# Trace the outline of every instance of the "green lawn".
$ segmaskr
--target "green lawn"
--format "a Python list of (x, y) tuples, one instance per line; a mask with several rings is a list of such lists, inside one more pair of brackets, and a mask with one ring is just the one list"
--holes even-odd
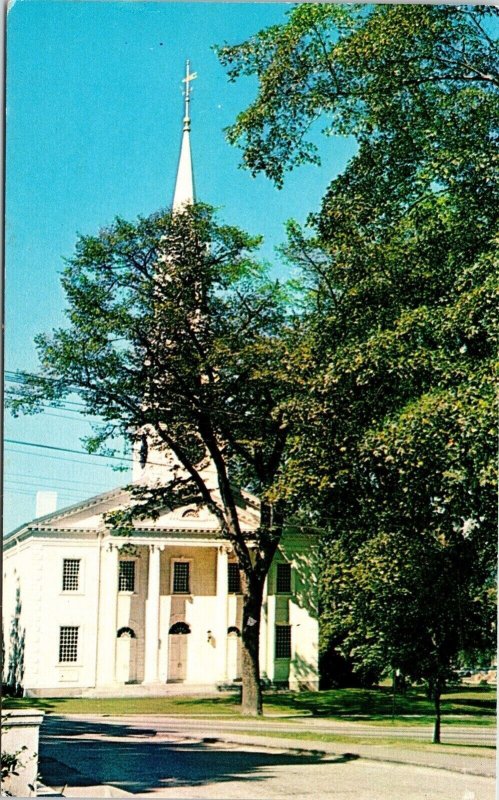
[[(343, 720), (360, 720), (380, 724), (394, 721), (415, 724), (430, 724), (433, 718), (433, 706), (421, 690), (411, 689), (404, 696), (396, 695), (394, 704), (392, 692), (388, 686), (374, 689), (341, 689), (318, 692), (266, 692), (264, 710), (266, 718), (308, 715)], [(73, 714), (78, 713), (116, 715), (145, 714), (186, 715), (198, 715), (226, 718), (240, 718), (236, 695), (222, 695), (208, 698), (190, 696), (92, 699), (81, 698), (4, 698), (3, 708), (37, 708), (53, 714)], [(449, 723), (494, 725), (496, 718), (496, 692), (494, 687), (458, 688), (444, 695), (442, 701), (442, 713), (444, 722)]]
[(388, 728), (386, 736), (373, 738), (369, 737), (325, 733), (314, 731), (306, 731), (298, 733), (289, 731), (259, 730), (251, 729), (238, 729), (237, 733), (242, 735), (260, 737), (268, 736), (285, 739), (314, 742), (318, 744), (327, 743), (347, 745), (390, 746), (396, 746), (400, 749), (421, 751), (434, 753), (439, 751), (444, 753), (468, 756), (479, 758), (495, 758), (495, 745), (477, 745), (446, 743), (436, 744), (406, 737), (402, 739), (394, 735), (390, 736)]

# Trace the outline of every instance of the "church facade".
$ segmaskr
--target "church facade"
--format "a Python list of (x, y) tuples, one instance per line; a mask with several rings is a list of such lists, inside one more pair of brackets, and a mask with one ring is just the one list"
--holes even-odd
[[(117, 489), (36, 519), (5, 537), (3, 558), (4, 682), (22, 687), (26, 695), (51, 696), (164, 693), (173, 686), (205, 689), (232, 685), (241, 679), (241, 641), (242, 603), (239, 571), (230, 543), (222, 537), (215, 516), (195, 498), (181, 506), (164, 510), (157, 519), (137, 523), (129, 536), (117, 535), (105, 522), (105, 513), (125, 507), (130, 500), (127, 490)], [(260, 666), (263, 681), (291, 688), (318, 688), (318, 625), (314, 536), (290, 529), (284, 535), (266, 581), (261, 621)], [(194, 76), (187, 67), (183, 134), (173, 205), (174, 210), (195, 200), (190, 143), (190, 82)], [(172, 460), (153, 450), (154, 458), (145, 462), (135, 453), (133, 480), (148, 484), (166, 481)], [(238, 493), (238, 515), (251, 548), (251, 535), (259, 523), (259, 500), (243, 490)], [(213, 470), (207, 480), (216, 480)]]
[[(23, 686), (24, 694), (45, 696), (120, 693), (127, 684), (131, 693), (140, 685), (160, 694), (169, 683), (210, 689), (237, 683), (241, 676), (240, 640), (242, 609), (238, 568), (230, 546), (220, 535), (214, 516), (195, 503), (166, 512), (156, 520), (136, 527), (132, 536), (125, 538), (104, 527), (102, 514), (127, 502), (127, 493), (121, 488), (36, 520), (7, 536), (4, 547), (4, 599), (5, 663), (13, 681)], [(312, 562), (313, 543), (308, 535), (290, 533), (285, 536), (268, 576), (261, 623), (260, 664), (263, 681), (291, 688), (318, 688), (317, 653), (318, 630)], [(241, 493), (238, 510), (249, 535), (257, 520), (257, 500)]]

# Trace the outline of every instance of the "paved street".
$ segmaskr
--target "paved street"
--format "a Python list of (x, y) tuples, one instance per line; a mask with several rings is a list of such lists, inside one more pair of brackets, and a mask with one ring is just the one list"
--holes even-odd
[[(202, 723), (203, 731), (211, 730), (212, 736), (194, 738), (194, 727), (200, 732), (200, 722), (176, 718), (177, 731), (172, 730), (171, 718), (114, 719), (92, 718), (59, 718), (48, 716), (43, 724), (40, 748), (40, 768), (45, 784), (61, 789), (67, 783), (64, 795), (76, 797), (114, 795), (126, 793), (169, 798), (289, 798), (334, 798), (350, 800), (490, 800), (495, 797), (493, 777), (483, 773), (479, 758), (468, 762), (476, 765), (475, 774), (458, 772), (449, 761), (450, 768), (433, 768), (423, 765), (372, 760), (357, 748), (335, 745), (337, 752), (295, 752), (276, 746), (271, 748), (238, 743), (215, 742), (218, 723)], [(319, 741), (308, 745), (325, 750)], [(106, 784), (105, 791), (98, 784)]]
[[(109, 721), (116, 721), (146, 727), (154, 720), (154, 726), (157, 731), (190, 731), (198, 734), (207, 735), (215, 729), (220, 731), (257, 730), (271, 730), (277, 735), (282, 730), (298, 733), (305, 731), (309, 732), (334, 734), (339, 736), (366, 737), (374, 739), (378, 738), (395, 737), (400, 740), (409, 738), (428, 742), (432, 741), (433, 725), (420, 726), (399, 724), (378, 726), (366, 724), (362, 722), (340, 721), (307, 716), (277, 719), (267, 718), (256, 721), (250, 718), (245, 720), (217, 720), (186, 718), (176, 716), (156, 715), (142, 720), (136, 714), (117, 718), (108, 717)], [(496, 729), (492, 727), (463, 725), (447, 725), (443, 721), (441, 730), (442, 741), (448, 744), (459, 744), (496, 746)], [(95, 716), (88, 715), (87, 719), (96, 719)]]

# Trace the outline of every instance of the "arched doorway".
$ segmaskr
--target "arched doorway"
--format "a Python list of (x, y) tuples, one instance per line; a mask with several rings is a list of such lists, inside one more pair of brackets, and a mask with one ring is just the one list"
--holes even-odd
[(116, 681), (122, 683), (131, 683), (137, 680), (137, 645), (136, 635), (132, 628), (128, 627), (122, 627), (117, 632), (116, 655), (116, 669), (115, 671)]
[(227, 646), (227, 677), (229, 681), (241, 680), (241, 644), (240, 640), (241, 634), (239, 628), (235, 626), (230, 626), (228, 629)]
[(187, 664), (187, 636), (191, 631), (189, 625), (184, 622), (176, 622), (170, 628), (169, 632), (168, 661), (168, 682), (180, 682), (186, 680)]

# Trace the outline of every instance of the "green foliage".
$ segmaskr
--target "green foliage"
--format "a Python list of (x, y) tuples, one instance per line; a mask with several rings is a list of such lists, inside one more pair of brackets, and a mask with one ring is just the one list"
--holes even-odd
[(318, 158), (307, 136), (316, 119), (325, 120), (328, 132), (355, 135), (359, 147), (342, 174), (330, 183), (319, 213), (309, 218), (307, 231), (290, 222), (284, 254), (302, 272), (310, 334), (301, 346), (314, 380), (292, 435), (284, 495), (302, 495), (302, 524), (325, 532), (322, 583), (323, 652), (333, 644), (361, 675), (397, 667), (415, 679), (425, 679), (436, 698), (462, 651), (491, 648), (494, 637), (496, 526), (496, 411), (498, 308), (497, 252), (499, 75), (494, 25), (499, 14), (495, 8), (409, 5), (358, 7), (304, 4), (291, 9), (287, 24), (264, 31), (243, 44), (218, 49), (231, 78), (255, 74), (259, 83), (258, 97), (229, 130), (229, 140), (242, 146), (244, 163), (254, 172), (263, 171), (280, 186), (286, 170)]
[(194, 465), (203, 462), (206, 446), (202, 425), (208, 425), (219, 449), (231, 460), (231, 470), (246, 468), (253, 483), (265, 489), (279, 465), (272, 461), (276, 440), (284, 437), (281, 407), (291, 384), (286, 372), (286, 342), (275, 335), (287, 325), (286, 297), (278, 285), (269, 282), (251, 254), (260, 241), (235, 228), (217, 224), (209, 207), (198, 205), (179, 214), (161, 213), (131, 224), (120, 219), (96, 236), (80, 236), (74, 257), (68, 261), (62, 280), (68, 301), (68, 326), (37, 338), (44, 377), (26, 377), (24, 395), (10, 405), (15, 413), (37, 411), (45, 398), (55, 401), (78, 389), (90, 413), (104, 422), (87, 442), (89, 452), (101, 452), (104, 443), (118, 431), (134, 439), (145, 425), (155, 431), (158, 447), (169, 448), (174, 440), (177, 454)]
[[(6, 751), (1, 751), (1, 769), (2, 791), (2, 796), (14, 796), (8, 789), (10, 778), (19, 776), (19, 770), (23, 770), (26, 766), (26, 761), (30, 761), (37, 756), (34, 752), (29, 756), (26, 752), (29, 748), (25, 745), (13, 754)], [(34, 793), (36, 788), (32, 785), (28, 783), (28, 788)], [(4, 732), (8, 729), (9, 725), (3, 725)]]
[(288, 11), (289, 22), (264, 30), (240, 45), (219, 47), (218, 54), (232, 81), (243, 75), (257, 76), (259, 94), (228, 131), (229, 141), (242, 147), (244, 163), (254, 173), (263, 171), (280, 185), (286, 170), (306, 161), (318, 162), (317, 149), (307, 136), (317, 118), (326, 121), (326, 132), (356, 135), (361, 141), (375, 135), (381, 148), (402, 151), (410, 144), (413, 152), (407, 164), (426, 183), (428, 162), (452, 173), (454, 164), (445, 157), (448, 147), (468, 150), (484, 171), (492, 172), (488, 142), (484, 139), (478, 152), (475, 147), (484, 118), (492, 119), (494, 111), (493, 90), (498, 87), (497, 47), (489, 29), (498, 9), (488, 7), (410, 6), (348, 6), (301, 4)]
[(28, 749), (27, 746), (23, 746), (20, 750), (15, 753), (10, 753), (2, 751), (1, 756), (1, 768), (2, 780), (4, 780), (10, 775), (18, 775), (17, 769), (22, 765), (22, 760), (20, 757), (22, 753)]

